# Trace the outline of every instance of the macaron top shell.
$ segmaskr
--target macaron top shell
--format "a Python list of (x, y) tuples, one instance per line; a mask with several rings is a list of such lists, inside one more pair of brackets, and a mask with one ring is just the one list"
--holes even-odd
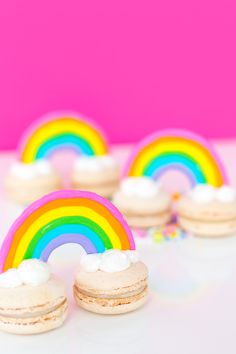
[(236, 201), (225, 203), (215, 200), (211, 201), (207, 203), (198, 203), (191, 198), (191, 197), (186, 195), (182, 197), (179, 201), (177, 205), (177, 213), (181, 216), (186, 218), (199, 220), (206, 221), (223, 221), (232, 220), (236, 219)]
[(114, 204), (124, 212), (140, 213), (143, 215), (147, 215), (169, 211), (171, 207), (171, 198), (166, 192), (162, 191), (159, 192), (158, 195), (152, 198), (146, 198), (129, 196), (121, 192), (123, 191), (118, 191), (115, 195), (113, 200)]
[(45, 283), (37, 286), (23, 285), (13, 288), (6, 288), (0, 287), (0, 310), (22, 310), (35, 307), (42, 311), (48, 307), (55, 306), (61, 303), (66, 296), (65, 288), (63, 282), (54, 276), (50, 276), (52, 277)]
[(148, 274), (148, 270), (145, 264), (139, 261), (140, 262), (134, 263), (130, 267), (125, 270), (119, 272), (115, 272), (111, 273), (100, 271), (88, 273), (81, 269), (81, 268), (77, 271), (75, 279), (75, 284), (82, 290), (93, 293), (102, 294), (106, 293), (113, 294), (120, 294), (125, 292), (132, 291), (146, 285)]

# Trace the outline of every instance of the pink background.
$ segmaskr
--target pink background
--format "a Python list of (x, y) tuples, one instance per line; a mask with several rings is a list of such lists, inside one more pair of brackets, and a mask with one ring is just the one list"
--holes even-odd
[(236, 136), (236, 21), (236, 2), (232, 0), (155, 0), (151, 1), (73, 0), (7, 0), (0, 3), (0, 148), (14, 148), (21, 133), (32, 120), (45, 112), (56, 109), (76, 109), (92, 117), (104, 127), (113, 142), (136, 141), (153, 130), (169, 126), (190, 128), (209, 137), (225, 137)]

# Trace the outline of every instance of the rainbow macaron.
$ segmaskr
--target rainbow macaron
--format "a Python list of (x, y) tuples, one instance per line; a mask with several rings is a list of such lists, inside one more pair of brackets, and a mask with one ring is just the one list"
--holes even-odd
[(62, 281), (51, 275), (47, 264), (37, 260), (23, 261), (17, 269), (10, 269), (0, 275), (0, 329), (9, 333), (22, 334), (35, 334), (49, 331), (62, 325), (67, 316), (67, 312), (68, 304), (64, 285)]
[(44, 195), (49, 193), (53, 191), (61, 189), (62, 185), (61, 179), (59, 175), (50, 162), (46, 160), (38, 160), (37, 162), (26, 164), (19, 162), (15, 162), (11, 167), (5, 183), (8, 195), (10, 199), (22, 205), (27, 205), (40, 198)]
[(171, 198), (162, 188), (158, 182), (148, 177), (128, 177), (123, 179), (118, 190), (115, 194), (113, 200), (114, 204), (119, 208), (125, 217), (130, 227), (135, 228), (143, 228), (156, 227), (164, 225), (171, 219)]
[(133, 311), (139, 308), (146, 302), (148, 293), (148, 271), (146, 266), (142, 262), (138, 260), (137, 255), (134, 251), (122, 251), (112, 250), (106, 252), (102, 255), (87, 255), (81, 259), (80, 266), (76, 273), (74, 287), (74, 297), (77, 304), (84, 309), (95, 313), (111, 315), (114, 314), (121, 314)]
[(114, 193), (118, 187), (119, 183), (119, 179), (120, 171), (119, 166), (115, 159), (109, 154), (99, 156), (81, 156), (76, 158), (74, 165), (72, 173), (71, 181), (73, 189), (87, 190), (91, 191), (100, 195), (107, 198), (111, 198)]
[[(53, 316), (55, 326), (64, 321), (67, 305), (64, 294), (64, 290), (58, 286), (58, 292), (54, 287), (55, 283), (44, 272), (48, 258), (55, 249), (67, 243), (77, 243), (84, 249), (85, 253), (80, 262), (81, 267), (76, 275), (74, 290), (76, 301), (83, 307), (94, 312), (107, 313), (123, 313), (139, 308), (147, 299), (147, 281), (148, 273), (146, 267), (138, 258), (132, 233), (128, 225), (119, 211), (111, 202), (91, 192), (71, 190), (53, 192), (35, 202), (26, 209), (13, 224), (4, 240), (0, 253), (0, 288), (2, 278), (2, 287), (11, 287), (12, 274), (15, 282), (13, 288), (8, 290), (3, 289), (3, 294), (10, 296), (12, 290), (13, 298), (18, 295), (22, 301), (17, 308), (24, 309), (24, 318), (29, 318), (29, 322), (43, 322), (39, 317), (44, 315), (49, 321), (48, 314), (55, 316), (53, 311), (62, 316), (57, 320)], [(84, 304), (89, 302), (89, 296), (97, 299), (97, 307), (88, 307)], [(37, 320), (31, 321), (32, 316), (28, 314), (28, 303), (36, 314)], [(40, 311), (40, 307), (47, 309), (45, 313)], [(35, 331), (43, 331), (40, 325)], [(48, 308), (43, 302), (47, 298)], [(31, 267), (26, 268), (27, 263), (28, 261)], [(38, 265), (32, 269), (35, 261)], [(92, 285), (89, 291), (86, 285)], [(100, 300), (98, 303), (97, 294), (99, 294)], [(100, 304), (105, 301), (106, 307)], [(22, 266), (26, 274), (22, 274)], [(36, 285), (33, 290), (29, 286)], [(32, 299), (30, 294), (36, 294)], [(34, 330), (29, 328), (28, 333)], [(34, 307), (39, 308), (38, 313)], [(34, 297), (38, 300), (34, 303)], [(41, 287), (41, 282), (45, 285)]]
[(54, 169), (51, 160), (51, 156), (66, 149), (71, 150), (76, 156), (71, 179), (72, 188), (83, 190), (89, 190), (100, 194), (105, 197), (110, 197), (117, 187), (119, 180), (119, 167), (117, 163), (110, 153), (108, 143), (104, 134), (99, 127), (88, 119), (77, 113), (73, 112), (53, 112), (44, 116), (32, 124), (25, 133), (19, 144), (17, 161), (12, 164), (9, 175), (6, 182), (8, 193), (12, 199), (23, 204), (27, 204), (51, 192), (62, 188), (62, 184), (60, 178)]
[(236, 234), (236, 193), (234, 189), (225, 185), (218, 188), (208, 185), (199, 184), (187, 194), (182, 196), (179, 201), (177, 207), (178, 221), (180, 226), (186, 231), (195, 235), (205, 237), (218, 237)]

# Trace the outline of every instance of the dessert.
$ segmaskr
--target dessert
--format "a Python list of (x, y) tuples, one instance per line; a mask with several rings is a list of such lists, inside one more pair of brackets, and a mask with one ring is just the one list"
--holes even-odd
[(207, 237), (219, 237), (236, 234), (236, 193), (234, 189), (228, 185), (224, 185), (218, 188), (208, 185), (199, 184), (188, 193), (180, 198), (177, 207), (178, 221), (181, 227), (188, 232), (198, 236)]
[(85, 118), (73, 112), (55, 112), (44, 116), (29, 127), (20, 142), (18, 149), (18, 158), (16, 162), (12, 164), (9, 174), (6, 180), (6, 185), (9, 196), (14, 200), (22, 204), (27, 204), (48, 193), (62, 188), (62, 184), (61, 179), (51, 162), (52, 155), (65, 149), (70, 149), (75, 153), (76, 157), (72, 175), (72, 184), (74, 188), (96, 191), (102, 194), (106, 197), (111, 196), (118, 184), (119, 178), (119, 166), (109, 152), (108, 144), (104, 135), (96, 125)]
[[(124, 286), (117, 295), (127, 297), (126, 304), (130, 306), (123, 306), (124, 299), (114, 311), (114, 302), (109, 302), (103, 309), (103, 313), (124, 313), (135, 309), (141, 306), (147, 298), (147, 270), (145, 265), (138, 260), (133, 237), (130, 229), (117, 208), (109, 201), (91, 192), (71, 190), (62, 190), (48, 195), (30, 205), (15, 222), (4, 240), (0, 253), (0, 271), (3, 277), (9, 269), (16, 268), (26, 259), (39, 259), (46, 263), (50, 255), (56, 248), (67, 243), (78, 243), (88, 255), (89, 263), (91, 257), (98, 260), (81, 272), (77, 272), (74, 290), (75, 298), (79, 305), (81, 289), (85, 288), (86, 276), (89, 282), (95, 280), (102, 284), (103, 280), (107, 279), (112, 287), (120, 278), (119, 286), (121, 287), (124, 280)], [(104, 291), (110, 300), (111, 295), (104, 282)], [(82, 306), (93, 312), (99, 312), (93, 307), (85, 307), (83, 298)], [(93, 292), (96, 288), (90, 289), (89, 296), (93, 297)], [(95, 273), (91, 279), (91, 270)], [(129, 289), (126, 289), (126, 285), (129, 284)], [(85, 259), (82, 264), (86, 263)]]
[(166, 193), (158, 182), (148, 177), (128, 177), (122, 180), (120, 186), (113, 199), (114, 203), (123, 214), (125, 217), (129, 225), (133, 228), (143, 228), (158, 227), (166, 224), (171, 219), (171, 197)]
[(76, 189), (87, 190), (91, 191), (100, 195), (107, 198), (111, 198), (115, 191), (118, 187), (119, 183), (119, 168), (118, 164), (114, 158), (109, 154), (98, 156), (80, 156), (76, 158), (73, 169), (72, 174), (72, 187)]
[(63, 282), (52, 275), (47, 264), (35, 259), (23, 261), (18, 268), (12, 268), (1, 274), (0, 275), (0, 329), (9, 333), (22, 334), (33, 334), (45, 332), (56, 328), (62, 325), (67, 316), (67, 301), (65, 289)]
[(44, 195), (61, 188), (61, 180), (57, 172), (53, 167), (50, 161), (40, 159), (33, 163), (26, 164), (22, 162), (17, 162), (13, 163), (11, 167), (8, 175), (6, 181), (6, 188), (10, 199), (22, 205), (27, 205), (38, 199)]
[(75, 277), (74, 296), (77, 304), (86, 310), (101, 314), (121, 314), (135, 310), (144, 304), (147, 299), (148, 287), (147, 283), (148, 273), (147, 269), (144, 263), (140, 262), (136, 251), (128, 251), (108, 250), (102, 254), (88, 255), (83, 256), (81, 260), (80, 265)]

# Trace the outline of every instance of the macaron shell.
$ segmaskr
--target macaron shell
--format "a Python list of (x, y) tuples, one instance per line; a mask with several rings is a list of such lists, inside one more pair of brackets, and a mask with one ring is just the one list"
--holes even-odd
[(143, 292), (138, 295), (130, 297), (119, 299), (100, 299), (87, 296), (83, 294), (74, 292), (74, 296), (77, 304), (82, 308), (91, 312), (105, 315), (114, 315), (126, 313), (133, 311), (141, 307), (146, 303), (148, 296), (148, 292), (147, 287)]
[(93, 273), (89, 273), (79, 270), (77, 273), (74, 288), (74, 296), (77, 304), (83, 308), (92, 312), (104, 314), (120, 314), (132, 311), (138, 308), (144, 304), (147, 298), (148, 288), (147, 282), (148, 278), (148, 271), (146, 266), (141, 261), (133, 264), (126, 270), (119, 272), (110, 273), (99, 271)]
[(46, 283), (36, 286), (24, 285), (14, 288), (6, 288), (0, 287), (0, 312), (4, 310), (10, 311), (12, 309), (24, 310), (28, 308), (37, 307), (41, 309), (46, 309), (51, 307), (58, 303), (60, 303), (62, 299), (66, 297), (66, 292), (64, 284), (62, 281), (54, 276), (50, 276), (52, 277)]
[(55, 172), (51, 175), (43, 176), (31, 179), (21, 179), (15, 176), (8, 176), (6, 182), (6, 188), (10, 199), (11, 199), (20, 204), (25, 205), (29, 204), (34, 201), (49, 193), (62, 188), (62, 183), (60, 177)]
[(57, 328), (61, 326), (65, 320), (67, 316), (68, 310), (67, 300), (56, 309), (43, 315), (26, 318), (13, 318), (15, 317), (8, 318), (0, 315), (0, 330), (14, 334), (37, 334), (49, 331)]
[(114, 196), (113, 203), (125, 214), (131, 214), (150, 215), (157, 214), (165, 212), (170, 211), (171, 207), (171, 199), (169, 195), (163, 191), (160, 191), (160, 193), (152, 198), (145, 198), (129, 196), (125, 195), (122, 191), (118, 191)]
[(126, 220), (130, 227), (135, 228), (142, 228), (159, 227), (166, 224), (167, 223), (171, 220), (171, 213), (169, 210), (168, 212), (153, 214), (155, 215), (137, 215), (133, 214), (133, 215), (124, 213), (123, 211), (123, 214)]
[(133, 290), (133, 287), (138, 287), (146, 280), (148, 276), (148, 272), (147, 268), (145, 264), (141, 262), (138, 262), (133, 264), (127, 269), (123, 271), (110, 273), (101, 271), (93, 272), (89, 273), (82, 270), (83, 269), (78, 269), (75, 279), (75, 284), (81, 289), (83, 289), (89, 293), (98, 293), (111, 295), (124, 293), (124, 288), (126, 292)]
[(73, 171), (71, 183), (73, 188), (83, 190), (88, 190), (95, 193), (100, 195), (106, 198), (110, 198), (118, 188), (119, 180), (119, 168), (114, 166), (114, 169), (110, 169), (106, 171), (97, 171), (92, 173)]
[(116, 182), (118, 183), (120, 174), (120, 170), (118, 164), (117, 166), (111, 167), (107, 169), (103, 169), (96, 171), (79, 171), (74, 169), (72, 173), (72, 180), (74, 184), (100, 185), (103, 184), (107, 183)]
[(209, 203), (197, 203), (193, 201), (190, 197), (184, 195), (179, 201), (177, 205), (177, 214), (183, 217), (188, 218), (193, 220), (212, 221), (217, 221), (217, 222), (221, 221), (236, 220), (236, 202), (228, 203), (223, 203), (216, 200)]
[(236, 232), (236, 220), (227, 221), (215, 222), (199, 221), (182, 217), (179, 217), (178, 220), (179, 224), (183, 229), (192, 234), (201, 237), (211, 237), (213, 238), (226, 236), (230, 235), (234, 235)]
[(0, 288), (0, 329), (13, 333), (25, 334), (45, 332), (60, 326), (64, 321), (66, 317), (68, 308), (66, 294), (64, 284), (58, 279), (52, 276), (47, 283), (36, 286), (23, 285), (15, 288)]

